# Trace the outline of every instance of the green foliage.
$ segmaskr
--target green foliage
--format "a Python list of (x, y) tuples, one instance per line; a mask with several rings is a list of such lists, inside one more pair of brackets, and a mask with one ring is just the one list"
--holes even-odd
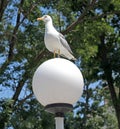
[(8, 125), (6, 126), (9, 127), (18, 128), (19, 126), (19, 129), (32, 129), (30, 128), (35, 129), (47, 129), (48, 127), (53, 128), (54, 124), (54, 121), (53, 116), (45, 112), (42, 106), (35, 101), (35, 99), (31, 99), (29, 102), (29, 100), (22, 104), (23, 105), (18, 105), (14, 108), (16, 108), (14, 114), (15, 112), (15, 116), (13, 113), (12, 115)]

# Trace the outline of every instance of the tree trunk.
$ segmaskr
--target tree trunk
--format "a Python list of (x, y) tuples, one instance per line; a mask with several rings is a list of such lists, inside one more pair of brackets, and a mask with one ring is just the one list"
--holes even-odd
[(105, 70), (105, 76), (108, 83), (109, 89), (111, 96), (112, 100), (115, 110), (118, 122), (118, 125), (119, 129), (120, 129), (120, 105), (119, 101), (120, 101), (118, 97), (117, 99), (117, 94), (116, 94), (114, 85), (113, 84), (112, 74), (112, 70), (110, 69), (106, 69), (105, 67), (104, 72)]
[(2, 20), (2, 18), (5, 10), (9, 2), (10, 1), (5, 0), (1, 0), (0, 3), (0, 23)]
[(107, 81), (110, 93), (114, 108), (115, 108), (116, 115), (118, 123), (118, 128), (120, 129), (120, 97), (117, 97), (117, 92), (116, 94), (114, 83), (112, 76), (112, 71), (111, 62), (110, 62), (108, 57), (107, 56), (108, 52), (108, 48), (106, 46), (105, 41), (104, 43), (105, 39), (105, 33), (103, 33), (100, 37), (101, 43), (99, 47), (99, 55), (101, 62), (101, 66), (103, 69), (106, 81)]

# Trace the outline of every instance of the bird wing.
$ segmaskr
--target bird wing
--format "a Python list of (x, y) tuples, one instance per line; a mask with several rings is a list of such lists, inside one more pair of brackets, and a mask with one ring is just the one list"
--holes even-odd
[(64, 36), (60, 33), (59, 32), (59, 37), (60, 41), (65, 48), (72, 54), (73, 54), (71, 49)]

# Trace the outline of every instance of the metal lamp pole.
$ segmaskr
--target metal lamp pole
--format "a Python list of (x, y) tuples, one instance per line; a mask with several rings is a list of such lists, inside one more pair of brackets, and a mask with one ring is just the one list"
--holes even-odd
[(55, 117), (55, 121), (56, 129), (64, 129), (64, 117)]

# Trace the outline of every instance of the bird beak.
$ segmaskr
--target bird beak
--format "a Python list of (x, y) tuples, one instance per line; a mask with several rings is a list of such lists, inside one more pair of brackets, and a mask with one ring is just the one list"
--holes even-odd
[(36, 19), (38, 20), (37, 21), (43, 20), (43, 18), (41, 17)]

